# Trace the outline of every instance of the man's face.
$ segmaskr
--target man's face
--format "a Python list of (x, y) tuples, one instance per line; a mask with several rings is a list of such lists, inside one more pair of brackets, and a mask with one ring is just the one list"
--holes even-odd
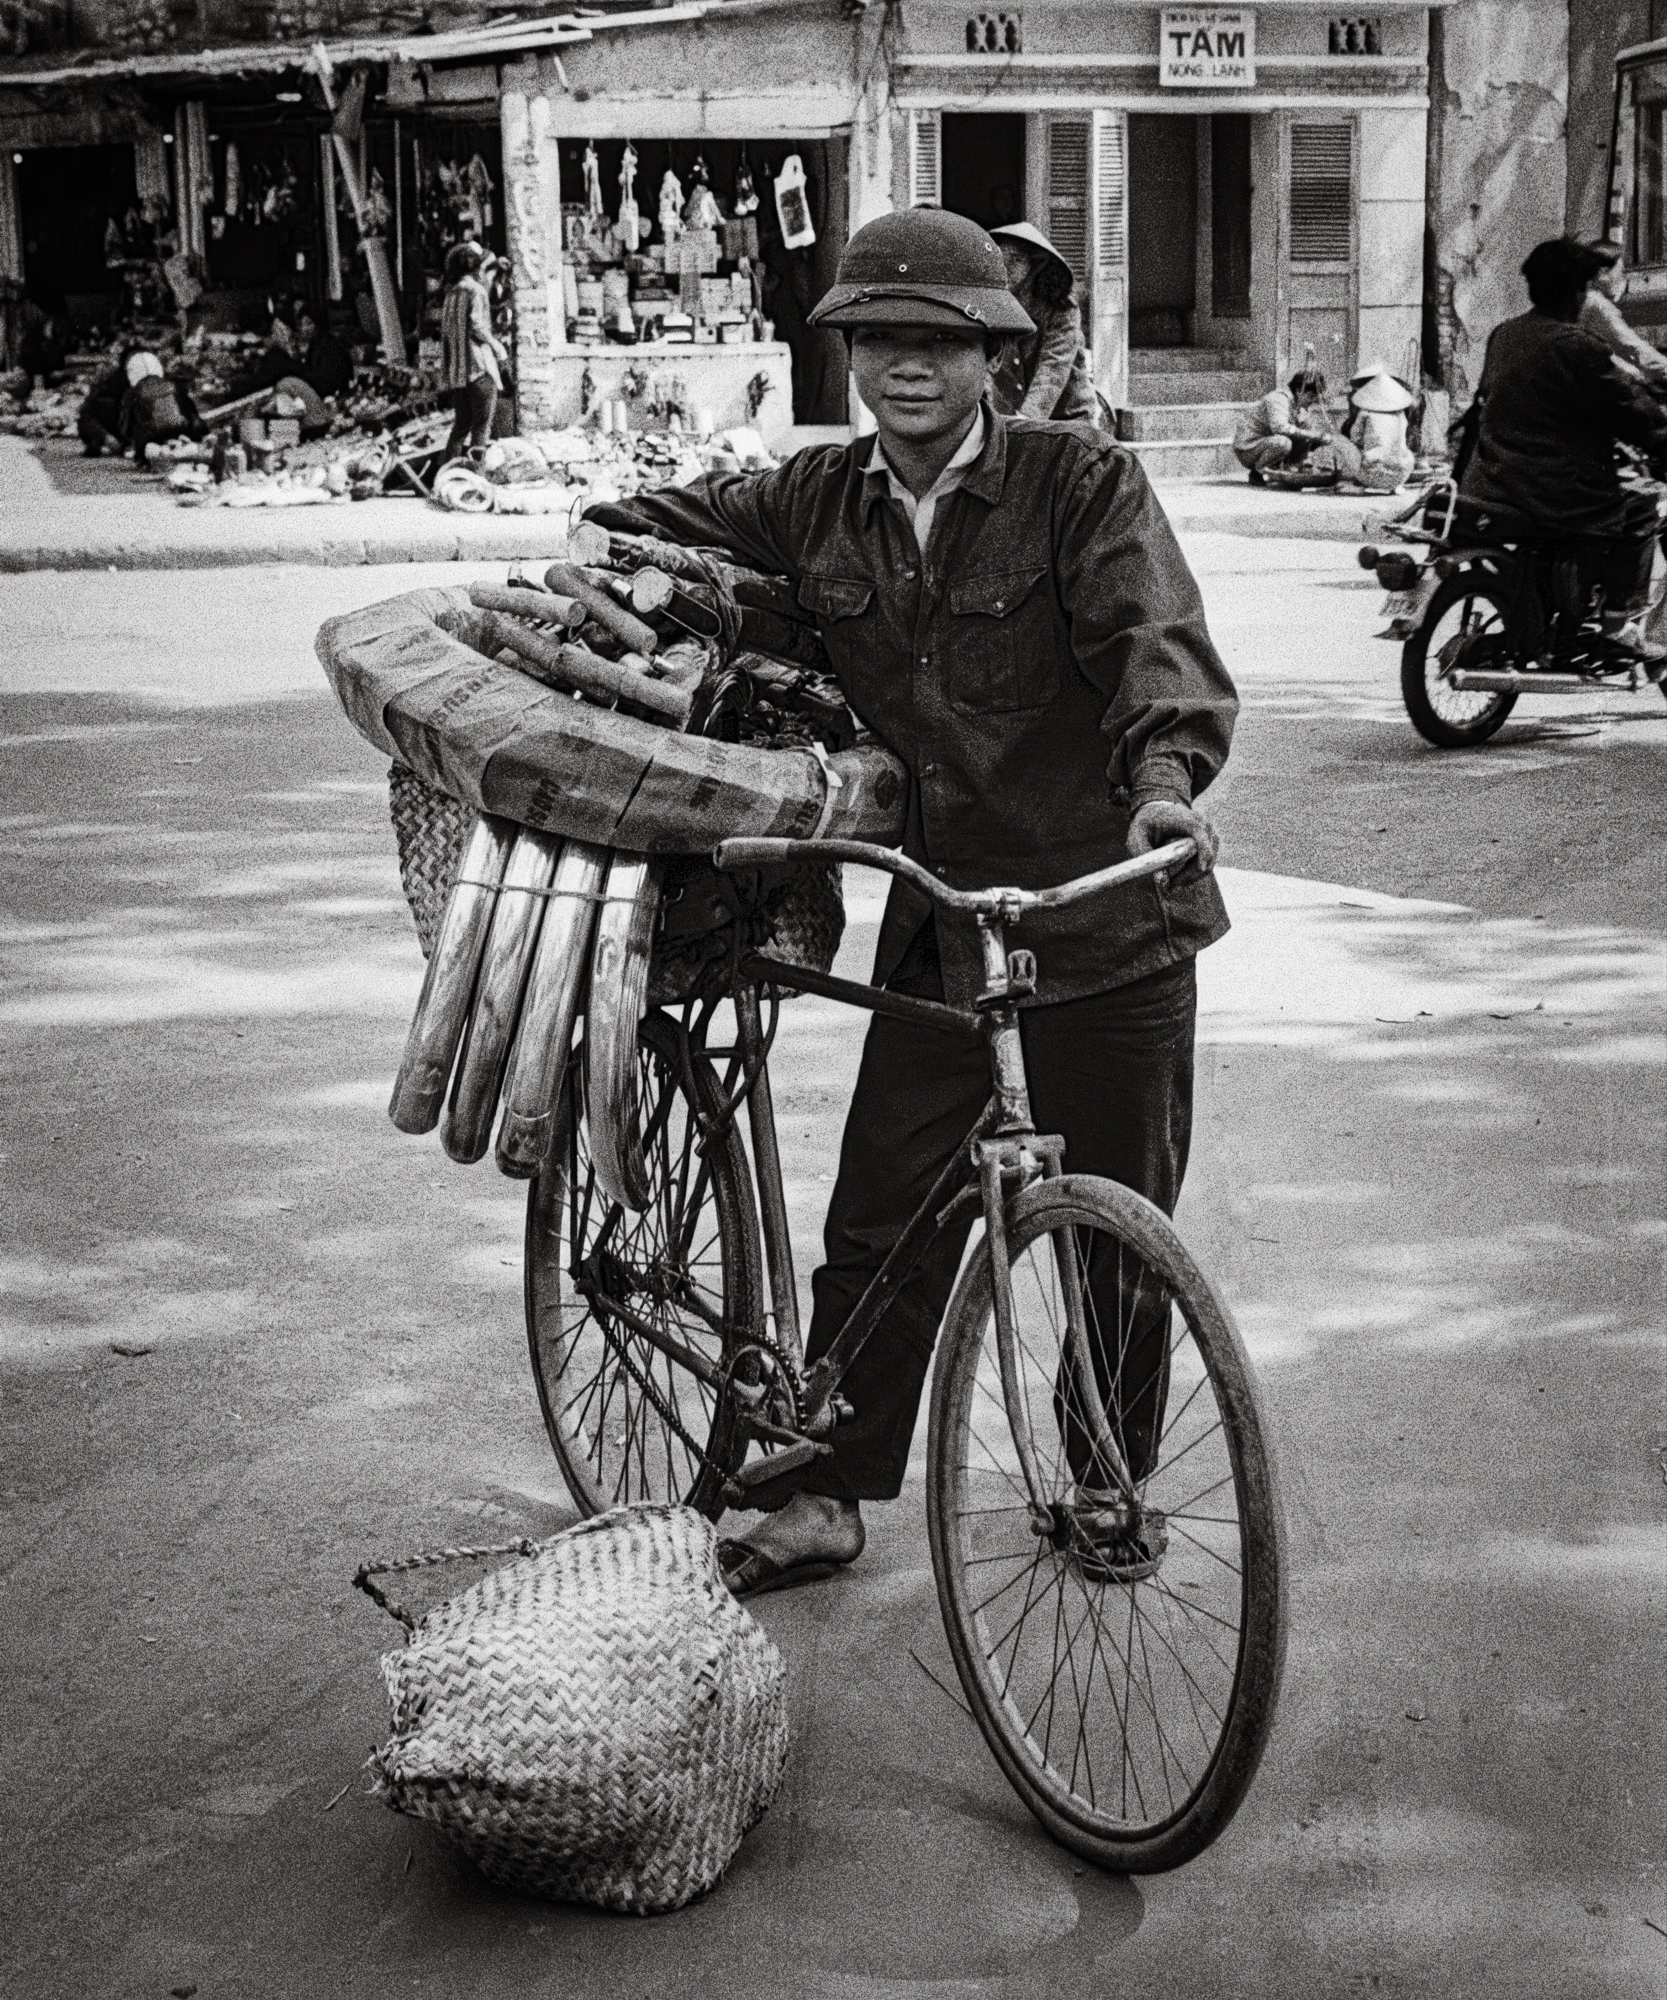
[(984, 335), (978, 330), (909, 326), (857, 328), (852, 341), (852, 367), (860, 397), (877, 421), (882, 437), (925, 443), (964, 427), (984, 392), (987, 376)]

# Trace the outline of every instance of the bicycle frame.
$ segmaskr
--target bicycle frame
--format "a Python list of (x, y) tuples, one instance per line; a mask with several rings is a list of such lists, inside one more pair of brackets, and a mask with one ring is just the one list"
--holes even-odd
[[(735, 997), (739, 1056), (751, 1083), (746, 1089), (776, 1338), (801, 1380), (803, 1416), (796, 1435), (752, 1412), (742, 1411), (742, 1424), (783, 1448), (741, 1468), (735, 1482), (741, 1490), (786, 1476), (832, 1451), (827, 1439), (849, 1407), (837, 1396), (839, 1384), (939, 1232), (973, 1200), (982, 1208), (992, 1273), (999, 1361), (1005, 1406), (1038, 1533), (1052, 1532), (1055, 1522), (1028, 1427), (1021, 1418), (1016, 1326), (1007, 1249), (1007, 1215), (1012, 1199), (1038, 1179), (1063, 1173), (1064, 1140), (1037, 1133), (1032, 1119), (1019, 1023), (1019, 1001), (1036, 989), (1035, 959), (1029, 951), (1008, 952), (1002, 917), (977, 917), (986, 983), (971, 1012), (800, 968), (755, 953), (741, 963), (744, 984)], [(803, 1365), (796, 1289), (758, 999), (759, 984), (776, 981), (911, 1022), (983, 1035), (992, 1073), (992, 1097), (882, 1263), (824, 1355), (806, 1371)], [(1085, 1425), (1125, 1500), (1134, 1501), (1133, 1481), (1104, 1407), (1088, 1341), (1086, 1310), (1073, 1241), (1053, 1241), (1066, 1313), (1065, 1351)]]

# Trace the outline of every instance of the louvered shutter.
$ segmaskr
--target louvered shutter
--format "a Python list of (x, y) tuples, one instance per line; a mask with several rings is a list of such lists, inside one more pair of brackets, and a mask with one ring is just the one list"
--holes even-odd
[(909, 201), (911, 206), (941, 206), (942, 194), (941, 158), (941, 114), (934, 110), (911, 112), (909, 124)]
[(1339, 123), (1293, 123), (1290, 133), (1289, 225), (1289, 260), (1294, 264), (1349, 264), (1352, 259), (1353, 182), (1352, 127)]
[[(1061, 204), (1061, 215), (1081, 214), (1087, 237), (1083, 251), (1088, 283), (1083, 286), (1083, 315), (1095, 387), (1115, 409), (1123, 401), (1129, 365), (1129, 175), (1129, 123), (1122, 112), (1095, 112), (1086, 136), (1087, 189), (1080, 211)], [(1060, 166), (1069, 165), (1069, 152), (1064, 152)]]
[(1090, 273), (1091, 227), (1092, 216), (1090, 178), (1092, 123), (1088, 118), (1050, 118), (1047, 130), (1047, 237), (1069, 264), (1080, 288), (1086, 286)]
[(1095, 268), (1100, 275), (1122, 277), (1126, 264), (1127, 219), (1126, 124), (1121, 116), (1102, 117), (1096, 119)]

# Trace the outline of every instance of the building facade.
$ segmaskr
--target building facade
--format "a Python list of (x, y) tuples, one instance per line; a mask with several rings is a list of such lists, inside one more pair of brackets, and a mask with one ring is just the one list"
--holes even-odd
[[(367, 85), (356, 158), (381, 207), (408, 334), (419, 335), (446, 242), (460, 228), (507, 254), (513, 275), (517, 387), (526, 424), (566, 421), (624, 350), (572, 350), (575, 216), (621, 202), (628, 163), (645, 218), (666, 178), (708, 179), (726, 211), (748, 184), (759, 191), (758, 297), (772, 340), (680, 357), (726, 416), (763, 396), (762, 429), (849, 417), (842, 348), (805, 323), (850, 231), (890, 207), (938, 202), (987, 224), (1029, 218), (1060, 247), (1077, 273), (1098, 386), (1113, 409), (1142, 402), (1133, 373), (1197, 374), (1241, 394), (1314, 358), (1334, 382), (1367, 360), (1436, 373), (1461, 397), (1473, 385), (1487, 331), (1522, 304), (1517, 267), (1532, 242), (1565, 226), (1597, 226), (1616, 45), (1656, 28), (1663, 0), (1391, 0), (1171, 8), (1125, 0), (869, 0), (712, 0), (488, 22), (470, 10), (430, 6), (422, 33), (387, 27), (369, 0), (0, 0), (0, 207), (0, 277), (63, 296), (85, 317), (101, 292), (106, 221), (129, 204), (163, 206), (211, 291), (253, 299), (285, 283), (351, 310), (360, 285), (329, 113), (310, 70), (319, 47), (337, 86), (361, 74)], [(790, 159), (803, 174), (815, 243), (778, 241), (772, 191)]]

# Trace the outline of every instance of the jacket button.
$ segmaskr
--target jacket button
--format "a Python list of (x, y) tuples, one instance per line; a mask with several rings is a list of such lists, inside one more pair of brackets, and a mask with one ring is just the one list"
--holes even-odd
[(920, 663), (923, 667), (929, 665), (929, 655), (922, 655), (920, 658)]

